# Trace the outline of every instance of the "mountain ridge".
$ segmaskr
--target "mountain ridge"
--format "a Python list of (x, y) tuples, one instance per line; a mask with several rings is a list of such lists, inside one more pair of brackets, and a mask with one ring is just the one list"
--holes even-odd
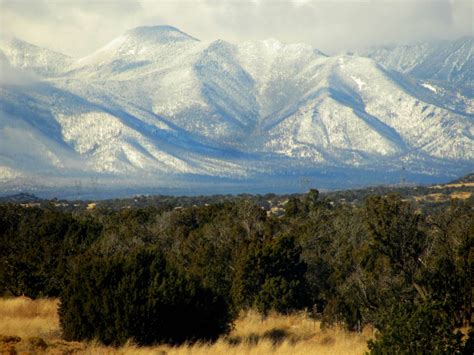
[(471, 70), (474, 66), (474, 36), (465, 36), (453, 41), (443, 40), (410, 45), (377, 47), (358, 52), (358, 54), (372, 58), (389, 69), (393, 69), (400, 72), (408, 74), (420, 79), (436, 80), (467, 84), (472, 88), (474, 81), (474, 75)]
[[(38, 82), (15, 85), (3, 83), (0, 89), (0, 138), (0, 182), (12, 187), (19, 178), (46, 181), (52, 178), (67, 181), (90, 178), (123, 181), (135, 178), (143, 180), (144, 186), (166, 184), (177, 174), (182, 176), (183, 184), (194, 176), (242, 181), (258, 178), (272, 180), (290, 173), (303, 176), (318, 174), (332, 169), (367, 170), (369, 176), (381, 169), (388, 179), (398, 179), (401, 170), (408, 170), (416, 176), (447, 179), (468, 172), (474, 160), (473, 127), (474, 102), (472, 97), (449, 89), (457, 82), (438, 78), (439, 69), (434, 70), (434, 79), (420, 78), (407, 72), (397, 72), (374, 54), (365, 57), (350, 55), (328, 56), (310, 46), (302, 44), (285, 44), (273, 39), (234, 44), (221, 40), (206, 42), (200, 41), (171, 26), (133, 28), (89, 56), (65, 62), (62, 56), (46, 63), (58, 63), (54, 70), (42, 70), (42, 60), (21, 61), (14, 54), (30, 47), (21, 46), (15, 50), (1, 41), (0, 53), (14, 70), (31, 71), (40, 76)], [(17, 142), (32, 146), (26, 151), (16, 148)], [(51, 52), (39, 50), (39, 58), (49, 58)], [(21, 136), (22, 130), (36, 138), (29, 141)], [(462, 81), (467, 86), (471, 85), (470, 76), (464, 75)], [(329, 178), (322, 183), (330, 187), (336, 179)], [(153, 176), (159, 177), (159, 181), (153, 182)], [(332, 185), (339, 188), (341, 181)]]

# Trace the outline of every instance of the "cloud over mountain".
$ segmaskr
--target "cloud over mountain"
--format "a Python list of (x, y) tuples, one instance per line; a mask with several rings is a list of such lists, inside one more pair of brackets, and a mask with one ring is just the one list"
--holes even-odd
[(80, 0), (33, 1), (1, 0), (0, 5), (2, 12), (2, 32), (7, 32), (31, 42), (73, 55), (84, 55), (100, 47), (127, 29), (141, 25), (165, 24), (170, 23), (204, 40), (210, 41), (219, 38), (232, 42), (241, 42), (245, 40), (258, 40), (274, 37), (289, 43), (302, 42), (310, 44), (326, 52), (336, 52), (349, 49), (353, 50), (370, 45), (397, 44), (429, 40), (440, 38), (453, 39), (465, 35), (472, 35), (473, 2), (469, 0), (395, 1), (379, 0), (370, 1), (268, 0), (224, 0), (220, 1), (204, 0), (191, 1), (181, 0), (170, 1), (162, 0), (153, 1), (141, 0), (110, 0), (102, 1)]

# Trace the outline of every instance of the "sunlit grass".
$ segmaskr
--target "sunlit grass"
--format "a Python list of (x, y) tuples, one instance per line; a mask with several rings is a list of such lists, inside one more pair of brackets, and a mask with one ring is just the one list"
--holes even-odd
[(0, 335), (13, 335), (21, 337), (26, 337), (37, 336), (45, 338), (57, 338), (60, 336), (59, 327), (59, 322), (57, 314), (58, 301), (54, 299), (40, 299), (34, 301), (26, 297), (16, 297), (18, 298), (0, 299)]
[[(265, 318), (256, 312), (252, 311), (242, 313), (235, 323), (235, 327), (229, 335), (220, 338), (217, 342), (210, 344), (205, 343), (187, 344), (176, 347), (164, 345), (149, 347), (138, 347), (131, 342), (120, 348), (105, 347), (95, 342), (89, 343), (69, 342), (61, 341), (59, 323), (57, 312), (58, 301), (53, 299), (31, 300), (25, 297), (8, 299), (0, 299), (0, 329), (1, 353), (13, 347), (18, 351), (37, 351), (38, 337), (45, 341), (47, 348), (39, 350), (48, 353), (60, 353), (73, 352), (85, 354), (192, 354), (198, 355), (217, 354), (235, 355), (240, 354), (302, 354), (363, 354), (367, 349), (366, 342), (372, 335), (372, 331), (368, 329), (361, 333), (352, 333), (336, 328), (321, 330), (320, 323), (310, 318), (305, 312), (285, 316), (277, 314), (271, 314)], [(9, 338), (5, 336), (16, 336), (22, 339)]]

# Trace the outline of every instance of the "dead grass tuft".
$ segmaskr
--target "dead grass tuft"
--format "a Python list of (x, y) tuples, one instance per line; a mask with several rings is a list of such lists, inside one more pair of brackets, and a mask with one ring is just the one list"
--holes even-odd
[(32, 300), (26, 297), (18, 297), (16, 298), (0, 299), (0, 306), (0, 334), (7, 335), (14, 335), (23, 338), (39, 336), (46, 339), (59, 338), (60, 334), (59, 329), (59, 320), (57, 314), (58, 300), (46, 299)]

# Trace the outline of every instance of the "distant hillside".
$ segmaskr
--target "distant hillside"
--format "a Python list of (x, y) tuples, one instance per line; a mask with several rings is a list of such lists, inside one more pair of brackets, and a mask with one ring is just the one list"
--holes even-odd
[[(154, 195), (139, 195), (131, 197), (102, 200), (76, 200), (42, 199), (27, 193), (21, 193), (0, 198), (0, 203), (28, 204), (30, 206), (51, 206), (68, 212), (100, 209), (117, 211), (123, 209), (147, 208), (152, 207), (163, 211), (198, 206), (221, 204), (246, 201), (251, 201), (269, 213), (280, 215), (284, 212), (287, 201), (291, 198), (303, 198), (306, 194), (240, 194), (188, 196)], [(405, 200), (410, 201), (424, 209), (429, 209), (448, 204), (454, 199), (474, 202), (474, 172), (446, 184), (430, 185), (384, 185), (364, 188), (335, 191), (321, 191), (319, 197), (320, 201), (325, 201), (333, 205), (342, 205), (346, 204), (359, 205), (363, 203), (367, 197), (374, 195), (398, 194)]]
[(25, 203), (40, 202), (43, 200), (32, 194), (24, 193), (19, 193), (17, 194), (1, 197), (0, 198), (0, 203)]
[(464, 176), (449, 183), (449, 184), (470, 183), (474, 182), (474, 173), (470, 173), (470, 174)]

